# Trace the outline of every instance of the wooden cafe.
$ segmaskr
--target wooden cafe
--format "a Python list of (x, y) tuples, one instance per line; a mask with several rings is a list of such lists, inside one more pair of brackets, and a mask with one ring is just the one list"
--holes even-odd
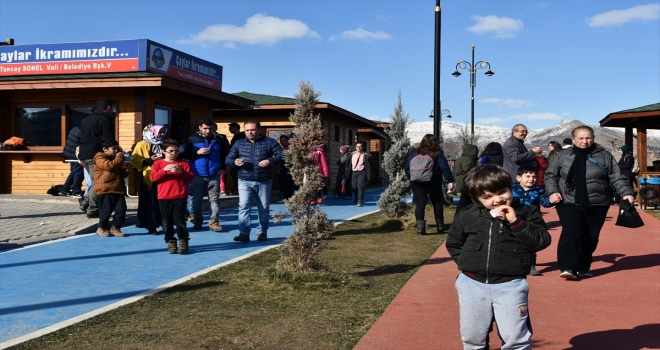
[[(71, 170), (61, 155), (69, 131), (80, 124), (83, 118), (90, 114), (98, 98), (109, 98), (114, 100), (117, 112), (114, 122), (115, 137), (123, 149), (128, 150), (142, 139), (142, 129), (150, 123), (167, 124), (169, 131), (168, 137), (185, 142), (188, 136), (195, 132), (199, 121), (205, 118), (213, 118), (219, 127), (219, 131), (231, 136), (226, 130), (228, 122), (243, 122), (248, 115), (264, 122), (271, 137), (292, 127), (287, 118), (293, 99), (273, 104), (255, 102), (266, 95), (248, 94), (231, 94), (222, 91), (223, 67), (147, 39), (129, 40), (0, 46), (0, 142), (15, 136), (25, 140), (28, 150), (0, 150), (0, 193), (31, 194), (45, 194), (51, 186), (63, 183)], [(382, 180), (383, 176), (380, 166), (383, 152), (389, 147), (386, 136), (378, 124), (328, 103), (317, 106), (327, 113), (322, 113), (332, 154), (338, 144), (352, 144), (360, 140), (366, 141), (376, 158), (375, 177)], [(129, 177), (128, 193), (134, 196), (139, 174)]]

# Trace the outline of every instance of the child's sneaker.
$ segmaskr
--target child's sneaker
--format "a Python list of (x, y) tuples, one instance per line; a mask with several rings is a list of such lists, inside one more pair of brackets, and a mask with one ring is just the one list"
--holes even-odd
[(177, 245), (177, 241), (175, 240), (171, 240), (167, 243), (168, 245), (168, 253), (171, 254), (176, 254), (178, 250)]
[(188, 245), (188, 240), (186, 239), (180, 239), (178, 240), (179, 246), (176, 253), (180, 254), (184, 254), (188, 253), (189, 246)]
[(224, 229), (222, 227), (216, 218), (212, 218), (209, 222), (209, 227), (210, 231), (216, 232), (220, 232)]
[(125, 235), (122, 231), (121, 233), (121, 229), (111, 225), (109, 233), (117, 237), (125, 237)]

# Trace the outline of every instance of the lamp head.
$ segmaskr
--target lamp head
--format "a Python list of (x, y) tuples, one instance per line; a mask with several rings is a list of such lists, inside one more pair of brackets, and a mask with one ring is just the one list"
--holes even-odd
[(448, 113), (447, 118), (451, 118), (453, 117), (449, 114)]
[(454, 73), (452, 73), (452, 76), (457, 77), (458, 77), (462, 74), (457, 70), (456, 69)]
[(490, 76), (494, 75), (496, 73), (492, 72), (493, 71), (489, 69), (488, 71), (484, 73), (485, 75)]

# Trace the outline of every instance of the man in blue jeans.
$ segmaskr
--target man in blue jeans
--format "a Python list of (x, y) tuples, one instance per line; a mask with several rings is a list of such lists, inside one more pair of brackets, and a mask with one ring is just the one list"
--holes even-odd
[(198, 230), (202, 228), (203, 218), (203, 211), (202, 204), (204, 193), (208, 192), (208, 196), (211, 208), (209, 224), (209, 230), (216, 232), (222, 232), (222, 227), (218, 221), (219, 207), (219, 176), (225, 171), (224, 160), (226, 155), (230, 147), (225, 135), (215, 133), (216, 124), (210, 119), (203, 119), (199, 125), (199, 131), (193, 135), (189, 137), (185, 148), (183, 158), (189, 161), (192, 172), (195, 176), (192, 187), (194, 224), (193, 228)]
[(239, 235), (233, 238), (236, 242), (249, 242), (251, 221), (250, 214), (253, 197), (256, 193), (259, 223), (257, 227), (257, 241), (266, 241), (269, 224), (269, 207), (273, 178), (273, 166), (281, 162), (282, 156), (282, 149), (276, 140), (261, 135), (261, 126), (258, 121), (251, 120), (244, 122), (244, 130), (246, 138), (238, 140), (231, 149), (225, 160), (225, 166), (238, 167), (238, 182), (239, 202), (238, 213)]

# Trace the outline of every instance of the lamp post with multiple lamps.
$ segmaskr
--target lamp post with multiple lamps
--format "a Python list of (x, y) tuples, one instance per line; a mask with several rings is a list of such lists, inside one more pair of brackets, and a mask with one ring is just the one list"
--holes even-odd
[(476, 86), (476, 73), (478, 69), (488, 69), (485, 75), (490, 76), (494, 75), (490, 67), (490, 64), (486, 61), (482, 61), (474, 62), (475, 51), (475, 47), (476, 46), (472, 45), (472, 62), (461, 61), (457, 63), (455, 72), (451, 74), (456, 77), (460, 76), (461, 74), (458, 70), (459, 68), (464, 69), (468, 69), (470, 73), (470, 85), (472, 93), (471, 100), (471, 136), (474, 137), (474, 90)]
[[(450, 116), (450, 111), (448, 109), (444, 109), (439, 113), (440, 119), (442, 115), (447, 115), (447, 118), (452, 118), (451, 114)], [(430, 113), (429, 118), (435, 118), (435, 110), (432, 110), (431, 115)]]

